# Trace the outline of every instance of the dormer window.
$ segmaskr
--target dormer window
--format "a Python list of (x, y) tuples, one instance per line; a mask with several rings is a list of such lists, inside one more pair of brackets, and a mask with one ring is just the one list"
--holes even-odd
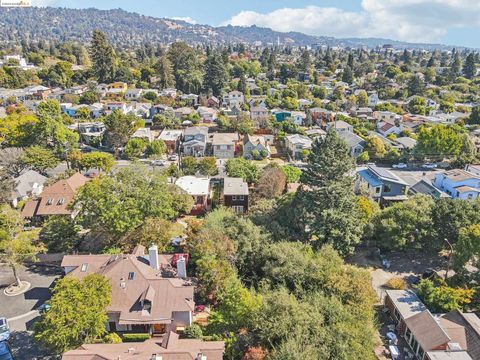
[(46, 205), (52, 205), (53, 203), (53, 198), (49, 198), (47, 201)]
[(88, 267), (88, 263), (83, 263), (81, 266), (81, 272), (86, 272)]
[(59, 200), (57, 204), (59, 205), (63, 205), (65, 201), (65, 200), (66, 199), (63, 198), (59, 199)]
[(134, 280), (135, 278), (135, 273), (133, 272), (129, 272), (128, 276), (128, 280)]

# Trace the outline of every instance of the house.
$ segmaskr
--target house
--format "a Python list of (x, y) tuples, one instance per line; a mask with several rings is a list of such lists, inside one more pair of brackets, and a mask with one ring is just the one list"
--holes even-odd
[(126, 92), (128, 89), (128, 84), (123, 82), (115, 82), (110, 84), (109, 84), (106, 92), (108, 93), (106, 94), (115, 95), (120, 94)]
[(468, 172), (478, 176), (480, 176), (480, 165), (478, 164), (469, 164), (471, 165), (467, 165), (465, 170)]
[(12, 206), (17, 207), (19, 201), (24, 200), (30, 197), (37, 197), (42, 193), (44, 185), (48, 178), (33, 170), (28, 170), (19, 176), (13, 179), (15, 185), (12, 197)]
[(456, 310), (446, 314), (432, 314), (425, 306), (414, 292), (410, 290), (386, 290), (384, 304), (395, 324), (397, 333), (406, 341), (412, 354), (419, 360), (463, 360), (480, 359), (480, 330), (479, 326), (480, 320), (474, 313), (462, 313)]
[(116, 110), (121, 112), (122, 114), (126, 114), (130, 112), (132, 110), (131, 106), (123, 102), (108, 102), (104, 104), (104, 110), (107, 115)]
[(405, 150), (411, 150), (415, 148), (417, 142), (418, 141), (414, 139), (406, 136), (404, 137), (397, 137), (394, 141), (398, 146), (400, 149)]
[(395, 113), (388, 111), (374, 111), (373, 114), (373, 118), (378, 121), (385, 121), (394, 122), (398, 120), (401, 120), (401, 116)]
[(243, 139), (243, 157), (250, 160), (253, 159), (252, 152), (256, 150), (261, 155), (265, 157), (270, 157), (271, 152), (268, 140), (266, 137), (259, 135), (252, 135), (246, 134)]
[(386, 137), (391, 134), (398, 135), (402, 132), (402, 127), (399, 125), (394, 121), (379, 121), (376, 126), (377, 132), (383, 136)]
[(303, 159), (305, 151), (311, 150), (312, 145), (313, 141), (309, 137), (302, 135), (296, 134), (286, 136), (285, 140), (285, 144), (287, 149), (293, 158), (298, 160)]
[(424, 195), (428, 195), (435, 199), (449, 197), (449, 195), (435, 187), (431, 182), (424, 179), (419, 180), (417, 183), (410, 187), (409, 192), (410, 194), (415, 195), (421, 194)]
[(162, 90), (161, 90), (159, 94), (159, 96), (164, 97), (176, 98), (177, 94), (177, 90), (174, 88), (166, 88)]
[(257, 107), (252, 107), (250, 110), (250, 116), (252, 120), (260, 120), (268, 118), (270, 115), (270, 113), (268, 109), (261, 107)]
[(238, 214), (244, 214), (248, 212), (249, 197), (249, 193), (248, 184), (241, 178), (237, 178), (228, 177), (224, 178), (223, 197), (223, 202), (224, 206), (228, 207), (234, 210)]
[(342, 120), (336, 120), (338, 121), (331, 122), (327, 124), (327, 130), (331, 128), (333, 128), (335, 129), (337, 133), (348, 132), (353, 133), (353, 126), (350, 124)]
[(88, 178), (79, 173), (76, 173), (69, 178), (60, 180), (53, 184), (45, 188), (38, 198), (27, 202), (22, 210), (22, 216), (25, 218), (41, 218), (53, 215), (68, 215), (73, 217), (75, 215), (74, 211), (68, 208), (79, 188), (89, 181)]
[(209, 107), (200, 106), (197, 110), (198, 113), (203, 122), (207, 123), (211, 123), (216, 121), (218, 117), (218, 113), (216, 109)]
[(153, 118), (156, 114), (161, 115), (166, 113), (169, 112), (173, 115), (174, 115), (174, 111), (172, 107), (166, 106), (168, 105), (156, 104), (158, 105), (153, 105), (150, 109), (150, 118)]
[(312, 105), (314, 103), (310, 100), (306, 99), (299, 99), (299, 108), (300, 110), (304, 110)]
[(138, 128), (131, 137), (132, 138), (139, 138), (147, 140), (148, 142), (152, 142), (154, 139), (153, 133), (152, 132), (150, 128)]
[(379, 93), (373, 92), (369, 94), (368, 95), (368, 106), (370, 107), (374, 107), (380, 103), (380, 100), (378, 94)]
[(184, 94), (179, 98), (187, 104), (187, 106), (195, 106), (198, 104), (198, 100), (199, 96), (195, 94)]
[(139, 89), (135, 88), (133, 89), (128, 89), (125, 93), (124, 98), (129, 101), (135, 101), (141, 98), (142, 94), (146, 91), (143, 89)]
[(292, 111), (291, 113), (291, 117), (293, 121), (295, 124), (300, 126), (304, 125), (305, 122), (307, 118), (305, 112), (301, 111)]
[(107, 330), (111, 332), (128, 332), (158, 334), (164, 334), (170, 331), (176, 331), (180, 328), (189, 327), (192, 323), (192, 315), (194, 308), (194, 287), (187, 278), (186, 269), (187, 255), (166, 255), (158, 254), (158, 248), (153, 244), (145, 255), (145, 248), (140, 245), (133, 250), (132, 254), (114, 255), (64, 255), (61, 266), (66, 276), (71, 276), (81, 279), (90, 274), (103, 274), (108, 280), (111, 287), (111, 302), (107, 309), (108, 321)]
[(211, 96), (211, 97), (207, 99), (207, 105), (208, 107), (212, 107), (216, 108), (220, 107), (220, 101), (217, 97), (213, 96)]
[(181, 339), (177, 333), (173, 332), (169, 332), (160, 339), (156, 337), (140, 343), (98, 344), (86, 344), (75, 350), (70, 350), (63, 354), (62, 360), (89, 360), (98, 359), (121, 360), (216, 360), (222, 360), (225, 346), (224, 341), (205, 341), (197, 339)]
[(237, 106), (240, 107), (242, 106), (245, 100), (244, 95), (242, 92), (235, 90), (223, 95), (223, 101), (224, 105), (231, 107)]
[(169, 154), (176, 153), (178, 148), (179, 143), (183, 135), (183, 131), (181, 130), (163, 129), (158, 138), (159, 140), (163, 140), (167, 148), (167, 151)]
[(204, 156), (206, 150), (208, 135), (208, 127), (190, 127), (185, 129), (184, 134), (184, 138), (182, 146), (183, 148), (183, 154), (187, 156)]
[(335, 119), (335, 113), (329, 110), (322, 108), (321, 108), (315, 107), (317, 108), (313, 108), (307, 109), (307, 117), (309, 117), (310, 118), (312, 123), (316, 123), (318, 125), (323, 125), (321, 124), (326, 123), (333, 122)]
[(174, 114), (177, 119), (182, 119), (194, 113), (196, 111), (192, 108), (188, 107), (182, 107), (174, 110)]
[(210, 189), (210, 178), (198, 178), (194, 176), (185, 176), (180, 178), (174, 183), (179, 187), (185, 191), (188, 194), (193, 197), (194, 201), (194, 205), (190, 214), (193, 215), (198, 215), (202, 214), (209, 209)]
[(105, 124), (102, 122), (86, 122), (82, 123), (78, 123), (77, 127), (80, 137), (81, 142), (91, 145), (101, 141), (106, 130)]
[(366, 143), (364, 139), (352, 132), (348, 131), (343, 131), (339, 133), (340, 138), (342, 138), (347, 144), (349, 148), (349, 152), (352, 157), (358, 157), (364, 150), (366, 146)]
[(408, 184), (390, 171), (386, 169), (375, 166), (377, 165), (370, 164), (365, 168), (361, 169), (356, 173), (358, 174), (356, 186), (357, 191), (361, 185), (366, 185), (367, 189), (371, 191), (371, 195), (373, 199), (385, 201), (395, 201), (406, 200), (406, 195), (408, 188)]
[(278, 122), (282, 122), (284, 121), (292, 116), (292, 112), (287, 110), (280, 109), (279, 109), (272, 110), (272, 113), (275, 118), (276, 121)]
[(454, 199), (460, 199), (465, 200), (478, 198), (480, 194), (480, 176), (464, 170), (456, 169), (437, 174), (434, 179), (434, 185), (439, 189), (445, 192)]
[(216, 158), (223, 159), (233, 158), (237, 150), (237, 144), (239, 140), (239, 136), (238, 133), (215, 133), (212, 140), (213, 154)]

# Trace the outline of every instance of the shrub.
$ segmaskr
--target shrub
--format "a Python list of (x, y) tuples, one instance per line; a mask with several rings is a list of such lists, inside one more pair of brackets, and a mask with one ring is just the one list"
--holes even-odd
[(107, 335), (106, 335), (104, 339), (105, 344), (106, 343), (113, 344), (122, 343), (122, 338), (116, 333), (111, 333)]
[(127, 334), (124, 334), (122, 335), (124, 343), (125, 342), (142, 342), (147, 340), (150, 339), (150, 334), (144, 333), (131, 333)]
[(390, 289), (399, 290), (405, 290), (407, 287), (407, 285), (404, 279), (402, 278), (393, 278), (391, 279), (384, 285)]
[(186, 328), (184, 333), (187, 338), (196, 339), (201, 339), (203, 335), (203, 331), (201, 327), (197, 324), (192, 324), (190, 327)]

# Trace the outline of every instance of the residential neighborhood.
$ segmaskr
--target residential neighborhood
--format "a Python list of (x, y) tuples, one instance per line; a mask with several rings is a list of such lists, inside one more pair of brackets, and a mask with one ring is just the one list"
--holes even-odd
[[(0, 359), (212, 360), (360, 359), (365, 360), (480, 360), (480, 70), (480, 53), (473, 47), (387, 40), (376, 36), (332, 38), (285, 31), (259, 26), (228, 25), (215, 27), (184, 17), (170, 19), (118, 10), (36, 7), (24, 2), (0, 6), (0, 24), (11, 30), (24, 21), (26, 34), (13, 31), (7, 39), (0, 33)], [(233, 22), (261, 13), (242, 12)], [(35, 26), (47, 18), (50, 25)]]

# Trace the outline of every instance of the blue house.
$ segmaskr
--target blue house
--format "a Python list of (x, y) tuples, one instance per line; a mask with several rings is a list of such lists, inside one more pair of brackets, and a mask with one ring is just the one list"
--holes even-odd
[(357, 191), (361, 185), (366, 185), (367, 189), (371, 191), (371, 196), (378, 201), (400, 201), (408, 199), (406, 195), (409, 185), (404, 181), (387, 169), (377, 167), (376, 165), (370, 164), (366, 168), (362, 169), (357, 172), (358, 176), (356, 185)]
[(291, 112), (287, 110), (275, 110), (274, 109), (273, 114), (277, 122), (282, 122), (286, 120), (288, 118), (292, 117), (292, 112)]

